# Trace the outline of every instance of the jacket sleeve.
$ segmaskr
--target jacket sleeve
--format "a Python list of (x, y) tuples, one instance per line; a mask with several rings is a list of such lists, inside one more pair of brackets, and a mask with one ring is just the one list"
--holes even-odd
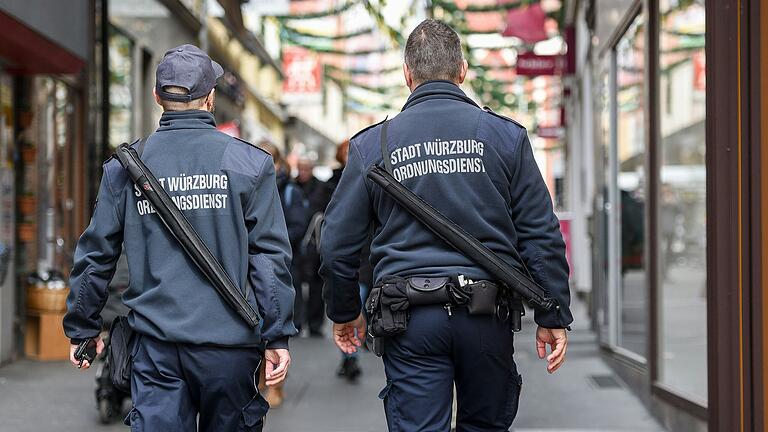
[(245, 218), (248, 234), (249, 283), (255, 294), (262, 319), (262, 338), (267, 341), (267, 349), (288, 348), (288, 339), (297, 333), (293, 320), (294, 293), (290, 272), (291, 249), (280, 199), (277, 188), (273, 164), (267, 159), (262, 167), (245, 209)]
[(101, 331), (102, 325), (101, 311), (105, 304), (108, 296), (108, 285), (113, 276), (122, 247), (123, 237), (123, 221), (118, 215), (118, 198), (114, 195), (109, 178), (109, 172), (105, 166), (93, 215), (89, 225), (79, 239), (75, 250), (73, 267), (70, 276), (70, 292), (67, 299), (67, 312), (64, 317), (63, 324), (66, 336), (70, 338), (73, 344), (79, 343), (82, 339), (96, 337)]
[(358, 147), (351, 143), (349, 150), (349, 159), (326, 212), (321, 235), (320, 249), (321, 259), (320, 274), (324, 282), (323, 296), (327, 306), (327, 316), (337, 324), (351, 321), (358, 317), (362, 308), (358, 286), (360, 262), (360, 255), (369, 237), (369, 229), (372, 215), (370, 200), (365, 183), (365, 175), (361, 156)]
[(559, 221), (554, 212), (550, 195), (534, 157), (531, 145), (525, 130), (521, 129), (513, 165), (513, 177), (510, 188), (512, 217), (518, 237), (518, 251), (536, 282), (549, 292), (552, 297), (557, 300), (560, 308), (547, 311), (535, 310), (535, 320), (538, 325), (548, 328), (564, 328), (569, 326), (573, 320), (570, 309), (569, 268), (565, 253), (565, 246), (560, 229)]

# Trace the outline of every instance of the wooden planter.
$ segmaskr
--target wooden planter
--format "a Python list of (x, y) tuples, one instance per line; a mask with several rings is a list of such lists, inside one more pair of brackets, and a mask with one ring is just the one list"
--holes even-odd
[(33, 242), (36, 237), (36, 225), (31, 223), (21, 223), (17, 225), (18, 237), (21, 242)]
[(25, 216), (34, 215), (36, 208), (36, 199), (31, 196), (23, 196), (17, 199), (17, 204), (19, 211), (21, 215)]
[(29, 285), (26, 289), (26, 301), (27, 309), (36, 311), (55, 312), (62, 312), (66, 310), (66, 299), (70, 291), (68, 288), (64, 289), (51, 289), (33, 286)]
[(21, 153), (22, 161), (26, 164), (32, 164), (35, 162), (36, 158), (36, 149), (33, 147), (26, 146), (21, 149)]

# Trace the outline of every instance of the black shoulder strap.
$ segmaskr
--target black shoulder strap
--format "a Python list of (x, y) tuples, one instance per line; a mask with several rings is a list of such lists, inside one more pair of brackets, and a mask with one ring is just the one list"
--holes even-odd
[(137, 153), (139, 157), (140, 159), (143, 153), (147, 138), (146, 137), (142, 137), (139, 142), (138, 146), (137, 147)]
[(388, 149), (387, 132), (389, 121), (385, 120), (382, 125), (381, 134), (381, 149), (383, 160), (384, 168), (388, 173), (392, 174), (393, 172)]

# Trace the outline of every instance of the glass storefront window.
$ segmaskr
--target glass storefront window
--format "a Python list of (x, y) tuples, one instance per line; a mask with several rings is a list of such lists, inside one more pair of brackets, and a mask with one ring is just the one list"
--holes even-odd
[(130, 142), (134, 139), (133, 126), (133, 52), (134, 42), (114, 27), (110, 27), (109, 44), (109, 100), (110, 104), (109, 119), (109, 144), (114, 148), (124, 142)]
[(63, 82), (49, 77), (43, 77), (34, 79), (33, 88), (37, 99), (36, 120), (38, 134), (36, 140), (38, 170), (35, 182), (38, 200), (37, 231), (37, 271), (41, 274), (51, 272), (65, 275), (72, 261), (72, 254), (77, 234), (73, 219), (75, 187), (74, 168), (75, 125), (77, 122), (73, 90)]
[(645, 216), (647, 181), (646, 183), (646, 148), (644, 96), (645, 92), (644, 80), (645, 30), (643, 16), (639, 14), (615, 47), (615, 76), (616, 82), (615, 105), (616, 139), (615, 148), (616, 189), (614, 197), (616, 216), (614, 220), (616, 234), (614, 244), (618, 261), (615, 265), (616, 303), (618, 307), (618, 346), (645, 358), (647, 347), (647, 332), (648, 300), (646, 263)]
[(706, 405), (707, 395), (706, 231), (705, 107), (705, 13), (703, 0), (686, 1), (662, 0), (660, 4), (659, 114), (660, 130), (659, 155), (658, 237), (659, 327), (659, 381), (667, 387)]
[(610, 341), (610, 308), (609, 283), (609, 214), (611, 210), (611, 203), (608, 195), (610, 181), (609, 156), (611, 145), (611, 56), (607, 56), (598, 70), (596, 90), (594, 96), (596, 110), (599, 114), (596, 118), (598, 131), (595, 155), (595, 174), (598, 181), (599, 187), (595, 195), (595, 214), (593, 230), (593, 241), (596, 246), (593, 251), (593, 273), (594, 289), (597, 294), (595, 300), (600, 340), (605, 343)]

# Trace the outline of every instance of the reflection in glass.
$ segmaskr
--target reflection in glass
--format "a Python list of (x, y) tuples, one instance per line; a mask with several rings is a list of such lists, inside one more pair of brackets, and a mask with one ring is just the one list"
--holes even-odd
[(618, 247), (620, 251), (617, 273), (619, 316), (618, 346), (645, 357), (647, 344), (647, 300), (645, 252), (646, 160), (644, 101), (644, 18), (639, 14), (616, 46), (616, 156), (618, 193), (614, 198), (618, 204)]
[(109, 100), (110, 104), (109, 119), (109, 143), (114, 149), (123, 142), (130, 142), (134, 140), (132, 127), (133, 121), (133, 41), (113, 27), (110, 27), (109, 44)]
[(595, 284), (594, 291), (597, 295), (596, 299), (596, 313), (600, 334), (600, 340), (605, 342), (610, 341), (610, 321), (609, 270), (609, 224), (610, 200), (608, 196), (610, 181), (609, 156), (611, 139), (610, 130), (611, 89), (610, 85), (611, 69), (610, 59), (607, 55), (599, 74), (596, 89), (596, 110), (599, 114), (597, 118), (599, 125), (597, 137), (600, 143), (596, 148), (595, 162), (596, 176), (599, 181), (600, 186), (595, 196), (594, 236), (593, 241), (596, 246), (593, 251), (594, 267), (594, 272), (593, 276)]
[(660, 4), (660, 74), (659, 107), (661, 140), (659, 149), (660, 169), (658, 208), (658, 261), (660, 293), (659, 316), (659, 346), (660, 381), (670, 388), (691, 397), (702, 404), (706, 404), (707, 396), (706, 307), (706, 238), (705, 99), (705, 56), (704, 52), (705, 16), (703, 0), (682, 2), (662, 0)]

